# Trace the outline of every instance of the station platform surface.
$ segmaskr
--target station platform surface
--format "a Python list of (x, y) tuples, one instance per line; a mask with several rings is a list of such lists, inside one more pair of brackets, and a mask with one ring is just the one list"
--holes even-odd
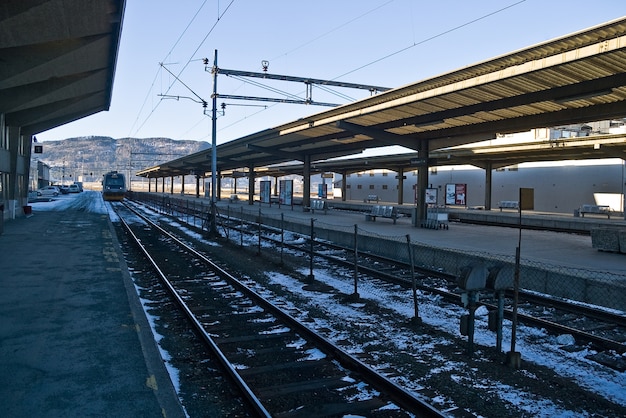
[[(41, 210), (33, 203), (33, 215), (4, 222), (0, 244), (0, 416), (7, 417), (185, 417), (134, 288), (106, 212), (90, 210), (88, 203), (67, 207), (62, 210)], [(101, 199), (99, 193), (92, 192), (82, 198)]]
[[(287, 220), (299, 219), (304, 223), (310, 223), (310, 219), (314, 218), (316, 224), (327, 226), (337, 225), (342, 227), (356, 225), (361, 229), (385, 237), (395, 237), (409, 235), (412, 242), (440, 248), (489, 253), (495, 255), (514, 256), (519, 245), (521, 258), (549, 265), (605, 272), (624, 276), (624, 281), (626, 285), (626, 254), (600, 251), (592, 247), (591, 235), (522, 228), (520, 241), (520, 229), (513, 226), (493, 226), (461, 222), (448, 222), (448, 229), (433, 229), (414, 226), (411, 217), (399, 217), (394, 225), (393, 220), (379, 217), (374, 221), (367, 221), (364, 212), (332, 209), (325, 211), (304, 212), (301, 206), (289, 206), (256, 202), (250, 206), (247, 201), (233, 203), (223, 200), (218, 203), (221, 216), (225, 214), (230, 206), (234, 215), (238, 210), (253, 211), (261, 210), (263, 214), (279, 217), (282, 212)], [(626, 229), (626, 220), (617, 218), (605, 219), (598, 217), (579, 218), (560, 214), (534, 213), (522, 213), (523, 218), (537, 218), (547, 223), (558, 220), (567, 220), (574, 230), (585, 229), (575, 224), (592, 224), (598, 227), (611, 227)], [(518, 213), (493, 211), (481, 211), (481, 216), (494, 219), (508, 217), (514, 220), (519, 217)]]

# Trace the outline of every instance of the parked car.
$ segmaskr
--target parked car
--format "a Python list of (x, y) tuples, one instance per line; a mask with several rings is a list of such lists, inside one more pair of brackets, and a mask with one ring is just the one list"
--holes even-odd
[(72, 193), (80, 193), (81, 191), (78, 185), (76, 184), (73, 184), (69, 185), (69, 192)]
[(66, 194), (70, 193), (70, 191), (69, 186), (65, 185), (60, 185), (55, 187), (58, 187), (61, 194)]
[(54, 186), (46, 186), (37, 190), (37, 195), (40, 196), (54, 196), (54, 197), (58, 196), (61, 192), (58, 187)]

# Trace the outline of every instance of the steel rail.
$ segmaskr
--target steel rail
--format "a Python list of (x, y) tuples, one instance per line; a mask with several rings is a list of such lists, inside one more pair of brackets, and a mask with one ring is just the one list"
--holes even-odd
[(444, 417), (444, 415), (431, 405), (390, 380), (340, 348), (324, 337), (318, 334), (284, 311), (254, 291), (202, 254), (132, 208), (125, 206), (143, 220), (210, 266), (214, 271), (252, 299), (282, 319), (304, 336), (316, 342), (326, 351), (334, 356), (339, 362), (364, 376), (379, 390), (387, 395), (400, 406), (420, 417)]
[(216, 357), (219, 363), (241, 392), (245, 400), (248, 404), (258, 416), (271, 417), (271, 414), (267, 411), (258, 398), (248, 386), (217, 345), (198, 320), (159, 267), (156, 262), (117, 210), (115, 210), (122, 225), (129, 235), (132, 237), (133, 241), (141, 251), (158, 275), (160, 280), (165, 286), (178, 305), (183, 311), (185, 315), (199, 334), (210, 350)]

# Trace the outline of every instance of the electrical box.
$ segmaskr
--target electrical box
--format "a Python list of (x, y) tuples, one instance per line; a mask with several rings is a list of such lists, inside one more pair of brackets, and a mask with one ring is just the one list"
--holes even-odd
[(461, 273), (457, 281), (458, 286), (462, 289), (468, 291), (480, 290), (485, 288), (488, 273), (487, 269), (483, 263), (475, 263), (461, 268)]
[(514, 270), (513, 266), (509, 265), (501, 265), (489, 268), (489, 271), (486, 283), (486, 287), (497, 291), (502, 290), (513, 288), (514, 284)]

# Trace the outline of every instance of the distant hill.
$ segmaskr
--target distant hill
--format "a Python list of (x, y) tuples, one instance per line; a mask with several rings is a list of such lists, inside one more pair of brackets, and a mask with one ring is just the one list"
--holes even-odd
[(57, 141), (46, 141), (39, 144), (43, 146), (43, 154), (32, 154), (32, 161), (38, 160), (50, 166), (50, 176), (53, 181), (71, 180), (76, 182), (81, 176), (83, 181), (99, 181), (104, 173), (114, 170), (127, 174), (206, 149), (210, 148), (210, 144), (204, 141), (176, 140), (165, 138), (127, 138), (115, 139), (110, 137), (95, 136), (71, 138)]

